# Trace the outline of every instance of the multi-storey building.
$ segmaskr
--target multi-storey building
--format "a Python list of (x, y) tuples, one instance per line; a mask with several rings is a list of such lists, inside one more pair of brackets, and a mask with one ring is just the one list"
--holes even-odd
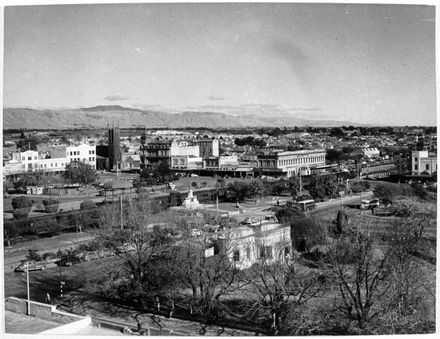
[(180, 140), (181, 141), (173, 140), (168, 140), (164, 141), (160, 140), (154, 140), (156, 141), (146, 142), (141, 148), (141, 150), (145, 156), (146, 164), (150, 166), (155, 166), (162, 162), (167, 162), (171, 166), (173, 166), (172, 159), (173, 157), (190, 156), (197, 158), (200, 158), (200, 153), (199, 146), (190, 144), (188, 141)]
[(427, 151), (413, 151), (411, 158), (411, 171), (413, 175), (419, 175), (423, 173), (430, 174), (430, 175), (437, 171), (437, 154), (431, 154)]
[(203, 158), (214, 157), (218, 157), (219, 155), (219, 143), (218, 139), (200, 139), (196, 141), (196, 143), (199, 147), (199, 152), (201, 157)]
[(70, 146), (66, 147), (66, 156), (69, 162), (81, 162), (90, 165), (94, 169), (96, 169), (96, 145), (81, 144), (77, 146)]
[(61, 172), (65, 171), (65, 168), (69, 161), (67, 157), (57, 158), (47, 158), (43, 156), (43, 155), (36, 151), (29, 150), (24, 152), (13, 152), (11, 160), (5, 162), (3, 170), (5, 176), (23, 173), (36, 172)]
[(301, 150), (299, 151), (287, 151), (266, 153), (257, 155), (257, 168), (263, 174), (274, 176), (285, 176), (290, 177), (297, 174), (308, 175), (311, 173), (311, 168), (325, 165), (326, 150)]

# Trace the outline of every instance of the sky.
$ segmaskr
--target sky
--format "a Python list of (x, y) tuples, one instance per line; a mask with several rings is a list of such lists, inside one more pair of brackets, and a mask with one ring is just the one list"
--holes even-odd
[(30, 6), (9, 6), (4, 8), (4, 107), (75, 108), (99, 105), (113, 105), (174, 112), (185, 111), (208, 111), (234, 114), (291, 115), (311, 119), (340, 120), (371, 124), (394, 125), (436, 125), (435, 32), (435, 6), (396, 5), (252, 3), (194, 4), (137, 4)]

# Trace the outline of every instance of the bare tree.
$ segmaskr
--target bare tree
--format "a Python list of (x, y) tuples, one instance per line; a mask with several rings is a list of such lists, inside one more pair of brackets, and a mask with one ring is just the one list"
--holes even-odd
[(384, 251), (375, 251), (372, 240), (358, 229), (353, 229), (334, 241), (328, 248), (328, 253), (326, 257), (326, 264), (329, 269), (329, 275), (333, 277), (340, 294), (342, 304), (339, 308), (349, 319), (356, 320), (362, 329), (367, 321), (376, 316), (383, 310), (377, 302), (386, 294), (390, 287), (389, 281), (388, 283), (390, 252), (388, 250)]
[[(302, 333), (301, 325), (297, 322), (294, 314), (311, 299), (320, 296), (326, 281), (325, 277), (314, 270), (308, 269), (295, 264), (290, 252), (286, 253), (285, 249), (290, 247), (290, 241), (280, 241), (273, 249), (272, 254), (268, 252), (261, 256), (259, 262), (255, 264), (245, 272), (245, 279), (247, 283), (246, 294), (247, 305), (246, 310), (242, 316), (253, 319), (264, 326), (274, 334), (282, 334), (289, 335)], [(270, 247), (265, 246), (266, 250)]]
[(122, 211), (110, 204), (101, 215), (101, 226), (97, 235), (99, 240), (115, 252), (117, 256), (123, 260), (123, 268), (115, 267), (107, 272), (112, 282), (116, 283), (122, 295), (136, 302), (140, 306), (144, 306), (146, 302), (172, 283), (168, 264), (169, 258), (171, 239), (166, 231), (158, 228), (147, 228), (153, 218), (147, 201), (131, 201)]
[(236, 282), (237, 270), (233, 261), (229, 260), (230, 249), (227, 241), (220, 242), (211, 240), (205, 236), (197, 238), (185, 236), (173, 250), (173, 266), (180, 283), (191, 290), (192, 294), (190, 299), (191, 309), (197, 309), (205, 324), (210, 324), (215, 323), (220, 316), (221, 308), (221, 298), (227, 295), (238, 288)]

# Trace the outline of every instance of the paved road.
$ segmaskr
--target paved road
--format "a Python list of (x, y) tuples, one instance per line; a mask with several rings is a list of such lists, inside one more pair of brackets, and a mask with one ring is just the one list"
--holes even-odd
[(15, 267), (23, 260), (25, 259), (29, 249), (33, 249), (38, 250), (40, 254), (47, 252), (56, 252), (60, 249), (66, 249), (77, 246), (77, 245), (94, 239), (94, 235), (91, 233), (68, 233), (50, 238), (43, 238), (32, 241), (17, 244), (10, 247), (4, 247), (4, 273), (12, 272)]
[(369, 199), (373, 196), (373, 192), (363, 192), (362, 195), (358, 194), (352, 196), (348, 196), (344, 197), (341, 200), (340, 198), (336, 199), (332, 199), (328, 201), (324, 202), (318, 202), (316, 211), (318, 211), (336, 207), (342, 205), (344, 205), (352, 203), (360, 203), (360, 201), (365, 199)]

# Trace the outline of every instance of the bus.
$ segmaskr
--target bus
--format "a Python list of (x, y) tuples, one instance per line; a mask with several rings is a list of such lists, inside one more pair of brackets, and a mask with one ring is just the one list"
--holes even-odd
[(306, 200), (297, 202), (297, 204), (300, 208), (302, 211), (307, 212), (316, 209), (316, 202), (312, 199), (308, 200)]

